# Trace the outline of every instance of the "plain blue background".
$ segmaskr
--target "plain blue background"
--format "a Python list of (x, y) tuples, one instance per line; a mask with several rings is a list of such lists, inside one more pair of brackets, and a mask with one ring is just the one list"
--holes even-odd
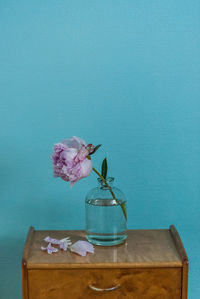
[(73, 135), (80, 136), (89, 143), (104, 145), (93, 158), (94, 167), (99, 168), (102, 160), (106, 155), (109, 164), (110, 174), (116, 178), (116, 185), (124, 191), (128, 200), (128, 228), (168, 228), (170, 224), (175, 224), (181, 236), (190, 260), (189, 299), (199, 299), (200, 260), (199, 256), (200, 246), (200, 141), (199, 137), (200, 119), (200, 61), (199, 57), (200, 45), (200, 1), (196, 0), (116, 0), (88, 1), (46, 0), (22, 1), (0, 0), (0, 166), (0, 262), (1, 266), (0, 283), (0, 299), (21, 299), (21, 274), (20, 269), (21, 257), (28, 227), (32, 225), (37, 229), (75, 229), (84, 228), (84, 196), (96, 183), (96, 175), (92, 174), (87, 178), (77, 183), (72, 189), (63, 180), (53, 178), (50, 156), (52, 152), (53, 144)]

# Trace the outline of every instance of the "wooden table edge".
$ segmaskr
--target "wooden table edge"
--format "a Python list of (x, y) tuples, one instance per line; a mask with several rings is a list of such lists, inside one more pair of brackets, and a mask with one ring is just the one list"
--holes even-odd
[(27, 298), (28, 298), (28, 270), (27, 266), (28, 254), (30, 244), (32, 240), (32, 237), (34, 232), (34, 228), (32, 227), (30, 227), (28, 232), (24, 248), (24, 252), (23, 253), (21, 266), (22, 284), (22, 294), (24, 299)]
[(166, 263), (168, 262), (162, 263), (158, 262), (158, 263), (151, 264), (141, 263), (140, 264), (136, 263), (130, 263), (126, 265), (127, 264), (122, 263), (118, 263), (112, 264), (114, 263), (103, 263), (83, 264), (85, 263), (77, 264), (79, 263), (73, 264), (62, 264), (60, 263), (56, 264), (52, 264), (52, 265), (47, 263), (45, 264), (35, 264), (29, 263), (26, 265), (28, 270), (35, 269), (61, 269), (59, 270), (66, 269), (116, 269), (129, 269), (127, 268), (134, 269), (138, 269), (142, 268), (144, 269), (165, 268), (182, 268), (182, 264), (177, 262), (172, 262)]
[(187, 299), (188, 289), (188, 278), (189, 262), (188, 257), (186, 252), (179, 234), (174, 225), (171, 225), (169, 229), (174, 242), (181, 259), (183, 264), (182, 271), (182, 299)]

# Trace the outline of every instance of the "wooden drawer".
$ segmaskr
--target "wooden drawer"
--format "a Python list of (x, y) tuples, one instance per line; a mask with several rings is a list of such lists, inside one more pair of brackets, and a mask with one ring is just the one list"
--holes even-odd
[(29, 299), (49, 299), (86, 298), (111, 298), (154, 299), (181, 299), (181, 268), (161, 268), (159, 269), (96, 269), (84, 270), (86, 269), (56, 270), (30, 270), (28, 274), (29, 294)]
[(61, 251), (55, 254), (49, 255), (40, 248), (45, 245), (44, 238), (48, 235), (54, 238), (61, 239), (69, 235), (73, 243), (78, 240), (85, 239), (84, 231), (37, 231), (32, 228), (30, 228), (26, 243), (22, 260), (22, 277), (23, 299), (85, 299), (89, 298), (138, 299), (187, 299), (188, 267), (188, 261), (187, 256), (180, 238), (174, 226), (169, 229), (157, 230), (129, 230), (126, 243), (117, 246), (107, 247), (95, 246), (95, 253), (82, 257), (69, 251), (65, 252)]

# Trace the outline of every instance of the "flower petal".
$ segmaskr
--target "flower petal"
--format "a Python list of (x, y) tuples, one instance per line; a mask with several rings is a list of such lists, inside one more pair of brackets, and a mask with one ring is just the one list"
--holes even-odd
[(83, 145), (86, 146), (86, 142), (82, 139), (76, 136), (72, 136), (72, 138), (63, 140), (62, 143), (69, 147), (75, 148), (79, 150)]
[(94, 248), (92, 244), (86, 241), (82, 241), (80, 240), (76, 242), (71, 246), (70, 245), (70, 249), (71, 251), (76, 253), (82, 256), (86, 256), (86, 254), (87, 252), (92, 253), (94, 253)]
[(58, 252), (58, 249), (50, 245), (52, 244), (50, 242), (47, 247), (47, 251), (49, 255), (50, 254)]
[(87, 159), (83, 160), (80, 164), (80, 174), (79, 172), (80, 178), (88, 177), (87, 176), (91, 173), (92, 169), (92, 164), (91, 160)]
[[(43, 240), (49, 243), (50, 244), (52, 244), (59, 245), (60, 249), (64, 250), (65, 251), (67, 250), (68, 246), (72, 244), (70, 238), (68, 237), (64, 238), (60, 240), (52, 238), (48, 236)], [(41, 247), (42, 250), (46, 250), (45, 247)], [(51, 248), (48, 250), (51, 251)], [(56, 253), (58, 251), (57, 249)], [(47, 247), (48, 249), (48, 246)]]
[(50, 245), (52, 244), (50, 242), (47, 247), (45, 247), (41, 246), (41, 250), (46, 251), (47, 251), (48, 254), (50, 254), (58, 252), (58, 249)]

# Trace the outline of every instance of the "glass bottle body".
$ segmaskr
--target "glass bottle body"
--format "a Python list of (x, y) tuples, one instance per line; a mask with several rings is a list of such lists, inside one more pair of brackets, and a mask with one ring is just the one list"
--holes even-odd
[(126, 232), (126, 218), (123, 212), (122, 205), (126, 208), (126, 200), (124, 195), (119, 189), (112, 186), (114, 178), (107, 178), (107, 183), (109, 184), (110, 188), (107, 187), (101, 179), (98, 179), (99, 183), (99, 186), (93, 189), (87, 194), (85, 202), (86, 214), (86, 237), (88, 241), (96, 245), (107, 246), (117, 245), (125, 242), (127, 237)]

